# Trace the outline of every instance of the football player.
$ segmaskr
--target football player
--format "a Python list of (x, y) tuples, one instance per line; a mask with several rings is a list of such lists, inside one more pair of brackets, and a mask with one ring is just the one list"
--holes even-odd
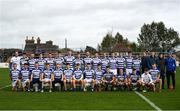
[(153, 68), (149, 70), (149, 72), (152, 78), (153, 83), (156, 87), (153, 88), (153, 91), (155, 91), (158, 84), (159, 86), (159, 87), (158, 91), (161, 92), (162, 87), (161, 89), (162, 85), (162, 80), (160, 78), (160, 71), (157, 69), (156, 64), (153, 64), (152, 67)]
[(63, 78), (64, 88), (66, 92), (67, 90), (67, 83), (68, 85), (69, 83), (72, 90), (73, 82), (73, 71), (70, 67), (70, 64), (68, 63), (66, 63), (66, 70), (65, 68)]

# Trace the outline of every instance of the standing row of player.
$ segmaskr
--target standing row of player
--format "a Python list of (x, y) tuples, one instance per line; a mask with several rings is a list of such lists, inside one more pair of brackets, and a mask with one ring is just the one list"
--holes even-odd
[(111, 55), (111, 57), (107, 57), (105, 52), (102, 58), (99, 57), (98, 53), (96, 53), (94, 58), (91, 58), (89, 52), (86, 53), (86, 57), (82, 58), (80, 53), (77, 54), (77, 57), (72, 56), (71, 51), (68, 51), (68, 55), (63, 57), (60, 52), (57, 55), (57, 57), (53, 58), (51, 53), (50, 52), (47, 58), (43, 58), (43, 55), (41, 54), (40, 53), (39, 58), (35, 58), (33, 53), (29, 59), (24, 53), (22, 58), (18, 58), (18, 54), (16, 51), (16, 56), (12, 58), (10, 64), (11, 62), (10, 67), (12, 67), (12, 63), (16, 63), (19, 70), (22, 69), (23, 69), (23, 65), (24, 63), (28, 63), (29, 64), (29, 68), (30, 70), (34, 69), (34, 65), (36, 61), (37, 62), (39, 63), (39, 67), (41, 70), (44, 69), (44, 65), (45, 63), (49, 63), (50, 64), (50, 68), (53, 69), (55, 68), (55, 64), (57, 63), (61, 65), (61, 68), (65, 68), (65, 64), (68, 63), (70, 64), (70, 68), (73, 69), (74, 69), (76, 63), (80, 64), (80, 68), (84, 70), (86, 66), (88, 63), (90, 64), (92, 69), (95, 70), (97, 69), (97, 65), (100, 64), (102, 65), (102, 70), (106, 70), (106, 66), (110, 66), (111, 72), (114, 72), (112, 73), (117, 74), (117, 69), (121, 69), (125, 70), (127, 74), (132, 73), (132, 69), (135, 68), (136, 68), (137, 72), (139, 73), (141, 66), (141, 62), (140, 58), (136, 57), (134, 58), (132, 57), (132, 53), (130, 52), (127, 57), (119, 56), (119, 54), (115, 55), (113, 52)]

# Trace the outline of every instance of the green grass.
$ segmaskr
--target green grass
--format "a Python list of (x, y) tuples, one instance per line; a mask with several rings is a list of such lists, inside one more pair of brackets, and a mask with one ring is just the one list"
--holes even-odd
[[(42, 109), (50, 110), (67, 109), (69, 110), (74, 109), (79, 110), (83, 109), (90, 110), (94, 109), (101, 110), (99, 109), (108, 110), (114, 110), (118, 109), (133, 110), (131, 109), (138, 110), (136, 109), (143, 110), (153, 110), (153, 108), (147, 103), (143, 100), (137, 95), (133, 92), (59, 92), (47, 93), (49, 92), (41, 93), (37, 93), (33, 92), (29, 93), (19, 92), (12, 92), (10, 87), (6, 87), (8, 88), (0, 89), (0, 109), (12, 110), (16, 110), (20, 109), (23, 110), (27, 109), (31, 110), (35, 109), (44, 110)], [(180, 109), (180, 87), (179, 89), (180, 83), (180, 76), (177, 74), (180, 74), (180, 67), (177, 72), (176, 85), (176, 90), (172, 92), (171, 92), (166, 89), (165, 89), (160, 93), (155, 93), (151, 92), (145, 93), (141, 93), (144, 95), (162, 109), (176, 109), (176, 110)], [(9, 75), (9, 70), (7, 69), (0, 69), (0, 88), (10, 84)]]

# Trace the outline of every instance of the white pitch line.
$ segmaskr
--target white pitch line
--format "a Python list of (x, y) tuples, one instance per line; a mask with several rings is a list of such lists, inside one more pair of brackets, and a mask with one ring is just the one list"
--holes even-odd
[(151, 101), (140, 93), (136, 91), (133, 91), (144, 100), (149, 104), (155, 109), (158, 111), (163, 111)]
[(7, 85), (5, 86), (0, 88), (0, 90), (11, 86), (12, 85)]

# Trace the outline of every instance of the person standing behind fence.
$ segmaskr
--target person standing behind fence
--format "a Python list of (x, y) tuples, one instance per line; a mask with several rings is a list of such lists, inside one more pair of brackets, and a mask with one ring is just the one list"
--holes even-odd
[(165, 60), (166, 70), (167, 84), (168, 89), (170, 89), (170, 75), (172, 79), (173, 89), (175, 89), (175, 80), (176, 66), (176, 61), (174, 57), (173, 59), (172, 53), (169, 53), (169, 55), (167, 59)]
[(165, 59), (163, 54), (161, 53), (160, 53), (158, 58), (158, 62), (157, 67), (160, 72), (160, 77), (162, 80), (162, 89), (164, 89), (165, 73)]

